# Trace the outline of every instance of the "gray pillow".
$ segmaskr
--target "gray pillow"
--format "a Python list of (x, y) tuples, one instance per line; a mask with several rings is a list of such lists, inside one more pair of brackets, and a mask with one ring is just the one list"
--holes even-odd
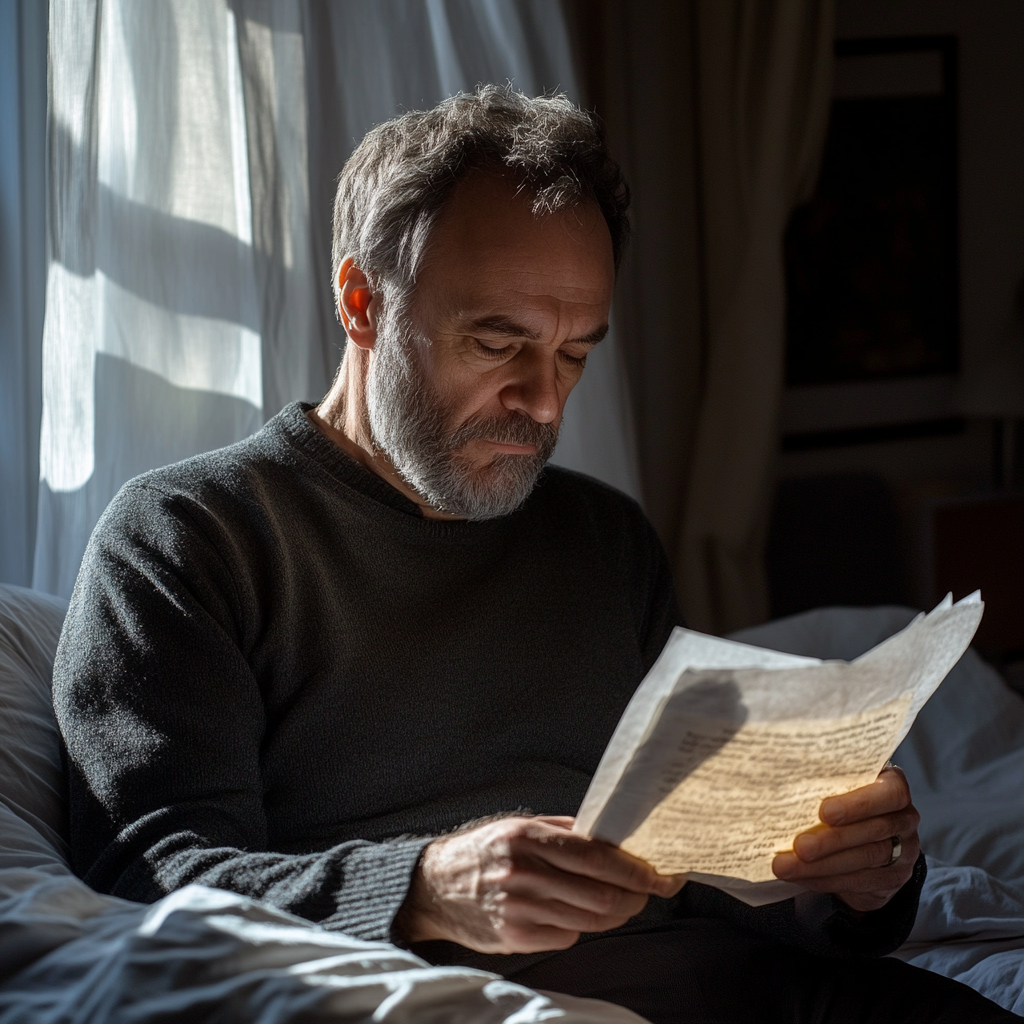
[(9, 859), (3, 854), (26, 853), (24, 836), (39, 835), (39, 855), (47, 856), (47, 847), (66, 864), (68, 860), (65, 784), (61, 765), (59, 735), (52, 708), (51, 687), (53, 660), (68, 603), (60, 598), (16, 586), (0, 585), (0, 802), (30, 829), (15, 828), (6, 814), (8, 828), (0, 828), (0, 861)]

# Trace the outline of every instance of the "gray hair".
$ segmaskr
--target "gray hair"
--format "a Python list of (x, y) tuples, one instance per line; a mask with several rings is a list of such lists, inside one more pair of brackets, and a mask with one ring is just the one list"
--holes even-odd
[(333, 216), (332, 274), (337, 298), (339, 265), (350, 255), (389, 306), (393, 300), (400, 307), (411, 291), (436, 220), (456, 186), (472, 169), (489, 167), (513, 173), (518, 185), (531, 197), (534, 215), (543, 216), (595, 201), (603, 212), (611, 237), (614, 259), (617, 268), (628, 236), (629, 191), (619, 166), (608, 156), (597, 119), (571, 102), (564, 94), (531, 98), (509, 86), (481, 85), (472, 93), (458, 93), (427, 111), (411, 111), (377, 126), (367, 134), (346, 163), (339, 177)]

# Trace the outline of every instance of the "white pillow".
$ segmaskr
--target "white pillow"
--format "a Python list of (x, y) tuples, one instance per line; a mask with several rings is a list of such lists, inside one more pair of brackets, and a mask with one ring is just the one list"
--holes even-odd
[(64, 599), (19, 587), (0, 584), (0, 802), (29, 828), (18, 828), (7, 813), (0, 817), (0, 864), (19, 856), (22, 863), (56, 859), (68, 863), (66, 788), (61, 765), (59, 735), (52, 708), (51, 685), (54, 655), (68, 604)]

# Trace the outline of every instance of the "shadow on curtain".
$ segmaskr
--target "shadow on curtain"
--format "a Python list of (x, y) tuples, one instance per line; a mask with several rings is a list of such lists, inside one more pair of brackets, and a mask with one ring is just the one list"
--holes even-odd
[(153, 6), (76, 0), (51, 4), (47, 306), (43, 342), (43, 399), (39, 503), (33, 586), (68, 596), (91, 528), (121, 483), (140, 471), (244, 437), (261, 424), (263, 400), (260, 312), (256, 300), (245, 125), (233, 14), (222, 4), (173, 2)]

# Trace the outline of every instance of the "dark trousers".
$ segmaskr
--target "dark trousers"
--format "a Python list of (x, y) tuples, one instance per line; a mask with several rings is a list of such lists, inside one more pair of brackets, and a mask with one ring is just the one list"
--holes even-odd
[(720, 920), (684, 919), (667, 927), (642, 933), (594, 938), (506, 976), (511, 980), (533, 988), (603, 999), (629, 1008), (655, 1024), (770, 1024), (971, 1024), (1022, 1020), (963, 984), (890, 958), (867, 960), (827, 960), (759, 938)]

